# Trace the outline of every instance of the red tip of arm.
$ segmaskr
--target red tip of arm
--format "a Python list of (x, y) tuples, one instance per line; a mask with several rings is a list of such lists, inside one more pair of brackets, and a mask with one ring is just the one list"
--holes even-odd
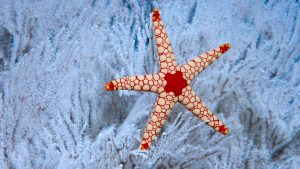
[(107, 83), (105, 85), (105, 90), (110, 91), (114, 90), (115, 87), (113, 83), (111, 82)]
[(140, 149), (143, 150), (148, 150), (149, 148), (149, 147), (148, 143), (143, 143), (145, 144), (142, 144)]
[(228, 128), (227, 128), (223, 125), (219, 127), (219, 132), (225, 135), (229, 134), (228, 133)]
[(225, 53), (227, 51), (231, 48), (231, 45), (228, 43), (225, 44), (220, 47), (220, 51), (221, 53)]
[(153, 21), (159, 21), (160, 20), (160, 16), (158, 8), (154, 8), (153, 11), (153, 18), (152, 16)]

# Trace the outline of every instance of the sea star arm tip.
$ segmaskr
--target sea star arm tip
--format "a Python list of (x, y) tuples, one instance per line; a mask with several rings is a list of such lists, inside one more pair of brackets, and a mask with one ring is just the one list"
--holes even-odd
[(229, 134), (228, 133), (228, 128), (213, 114), (212, 113), (200, 99), (195, 93), (194, 91), (188, 88), (187, 89), (185, 93), (184, 92), (180, 100), (181, 103), (196, 116), (206, 123), (211, 127), (217, 131), (225, 135)]
[(161, 71), (163, 71), (170, 72), (175, 71), (177, 65), (176, 62), (175, 55), (174, 55), (170, 40), (164, 26), (163, 20), (162, 22), (161, 17), (157, 8), (156, 7), (153, 11), (153, 17), (152, 15), (153, 23), (154, 33), (156, 41), (160, 64)]
[(220, 49), (220, 51), (222, 54), (228, 51), (231, 47), (232, 46), (228, 43), (224, 44), (219, 47)]
[(163, 125), (164, 125), (169, 114), (175, 104), (174, 100), (175, 98), (175, 96), (171, 94), (167, 94), (166, 92), (162, 92), (157, 99), (152, 113), (151, 112), (151, 117), (148, 122), (144, 132), (143, 138), (140, 146), (140, 150), (147, 150), (156, 137), (157, 135), (160, 131)]
[(129, 76), (113, 80), (113, 81), (106, 83), (104, 87), (106, 91), (121, 90), (135, 90), (139, 91), (156, 92), (161, 93), (164, 89), (165, 84), (166, 86), (166, 82), (164, 79), (164, 74), (160, 73), (157, 74), (149, 75)]
[(153, 10), (153, 14), (152, 17), (153, 21), (158, 20), (160, 20), (160, 14), (158, 8), (154, 8)]
[(229, 132), (229, 130), (226, 126), (222, 125), (223, 126), (219, 126), (218, 131), (224, 135), (227, 135)]
[[(185, 77), (190, 77), (187, 79), (193, 80), (193, 79), (197, 74), (201, 72), (207, 67), (215, 61), (224, 53), (228, 51), (231, 47), (232, 46), (228, 43), (224, 43), (226, 44), (221, 45), (218, 47), (202, 54), (193, 59), (185, 64), (181, 66), (181, 68), (186, 70)], [(189, 73), (190, 72), (186, 71), (191, 69), (195, 70), (194, 71)]]
[(108, 91), (111, 91), (115, 89), (115, 84), (114, 86), (113, 82), (109, 82), (104, 85), (104, 89)]

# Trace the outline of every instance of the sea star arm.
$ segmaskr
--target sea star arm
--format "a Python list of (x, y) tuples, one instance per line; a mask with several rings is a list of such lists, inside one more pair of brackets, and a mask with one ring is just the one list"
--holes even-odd
[(212, 113), (200, 99), (191, 88), (192, 87), (188, 87), (186, 88), (185, 88), (183, 93), (180, 97), (179, 95), (179, 101), (189, 110), (196, 116), (206, 123), (211, 127), (217, 131), (225, 135), (228, 134), (228, 128), (213, 114)]
[(230, 45), (229, 43), (226, 43), (214, 49), (204, 53), (200, 55), (188, 62), (182, 66), (181, 67), (181, 71), (185, 72), (185, 76), (188, 77), (189, 80), (192, 80), (196, 75), (196, 74), (201, 72), (207, 67), (211, 64), (217, 59), (224, 53), (229, 50), (231, 46)]
[(147, 150), (156, 137), (157, 135), (160, 131), (162, 127), (165, 123), (168, 116), (172, 109), (175, 104), (174, 100), (177, 98), (171, 93), (162, 92), (158, 97), (155, 104), (153, 111), (145, 129), (142, 141), (140, 147), (141, 150)]
[(144, 91), (159, 92), (159, 93), (163, 91), (166, 84), (166, 82), (163, 77), (165, 76), (161, 73), (157, 73), (159, 74), (149, 75), (129, 76), (117, 79), (107, 83), (104, 86), (107, 91), (120, 90), (137, 90)]
[(161, 19), (159, 11), (157, 8), (154, 8), (153, 13), (152, 20), (153, 18), (153, 23), (154, 31), (157, 47), (159, 58), (161, 72), (168, 73), (170, 73), (175, 70), (177, 64), (176, 63), (175, 55), (174, 55), (170, 40), (169, 39), (168, 35), (164, 27), (164, 24), (162, 20)]

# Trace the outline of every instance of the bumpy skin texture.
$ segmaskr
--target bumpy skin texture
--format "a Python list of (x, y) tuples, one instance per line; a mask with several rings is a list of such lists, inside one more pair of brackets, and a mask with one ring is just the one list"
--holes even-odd
[(230, 48), (230, 44), (224, 44), (212, 50), (198, 56), (185, 64), (181, 66), (178, 66), (172, 49), (171, 44), (165, 29), (158, 10), (156, 7), (153, 11), (153, 22), (155, 38), (156, 39), (160, 66), (160, 70), (157, 74), (140, 76), (129, 76), (111, 81), (105, 84), (105, 89), (109, 91), (118, 90), (134, 90), (149, 91), (158, 93), (158, 97), (155, 104), (151, 117), (148, 121), (140, 147), (141, 150), (147, 150), (158, 134), (165, 123), (170, 113), (176, 102), (180, 102), (197, 117), (199, 118), (217, 131), (225, 135), (228, 134), (228, 129), (206, 106), (195, 94), (190, 85), (195, 76), (202, 71), (209, 65), (211, 64)]

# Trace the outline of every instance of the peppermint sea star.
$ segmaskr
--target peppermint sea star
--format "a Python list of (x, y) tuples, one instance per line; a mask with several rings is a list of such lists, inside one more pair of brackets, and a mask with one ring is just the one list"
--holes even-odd
[(140, 147), (141, 150), (147, 150), (160, 131), (176, 102), (179, 102), (195, 115), (214, 129), (219, 132), (225, 135), (228, 134), (228, 129), (206, 106), (199, 98), (191, 88), (191, 83), (194, 77), (217, 59), (230, 48), (230, 44), (226, 43), (212, 50), (198, 56), (185, 64), (181, 66), (177, 65), (171, 44), (157, 8), (153, 10), (152, 20), (153, 19), (154, 30), (158, 51), (160, 67), (160, 71), (156, 74), (133, 76), (129, 76), (111, 81), (105, 84), (105, 89), (109, 91), (118, 90), (131, 90), (146, 91), (158, 93), (158, 96), (153, 111), (146, 127)]

